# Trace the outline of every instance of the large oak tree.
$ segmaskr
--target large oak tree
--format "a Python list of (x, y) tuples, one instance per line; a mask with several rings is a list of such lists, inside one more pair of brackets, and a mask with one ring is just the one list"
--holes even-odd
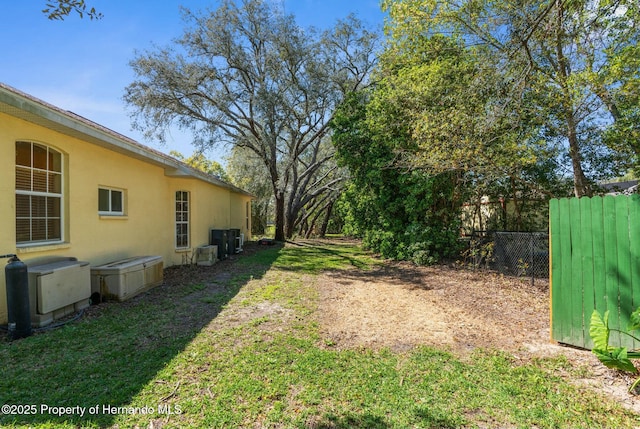
[(171, 46), (138, 54), (131, 64), (138, 78), (126, 88), (125, 101), (134, 108), (135, 125), (150, 137), (163, 138), (166, 130), (175, 125), (192, 131), (196, 145), (228, 144), (251, 151), (260, 159), (270, 181), (275, 199), (276, 240), (282, 240), (291, 235), (301, 209), (314, 198), (326, 191), (330, 191), (340, 178), (318, 173), (332, 160), (334, 153), (326, 143), (330, 130), (328, 124), (336, 107), (346, 94), (367, 84), (368, 75), (376, 61), (377, 33), (368, 31), (354, 16), (339, 22), (331, 29), (321, 33), (311, 29), (304, 30), (297, 25), (293, 16), (285, 14), (267, 0), (247, 0), (238, 5), (230, 0), (224, 0), (216, 10), (201, 14), (184, 9), (184, 16), (188, 26), (184, 35)]

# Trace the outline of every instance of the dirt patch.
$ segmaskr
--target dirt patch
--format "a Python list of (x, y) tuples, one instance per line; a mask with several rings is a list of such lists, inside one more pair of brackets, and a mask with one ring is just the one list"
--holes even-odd
[(640, 400), (626, 392), (633, 379), (620, 373), (606, 368), (588, 351), (558, 345), (550, 339), (549, 281), (537, 280), (532, 287), (530, 279), (521, 279), (484, 271), (473, 271), (444, 266), (432, 267), (418, 267), (406, 263), (388, 262), (384, 266), (368, 271), (351, 270), (326, 273), (318, 278), (319, 296), (318, 316), (325, 342), (335, 348), (388, 348), (401, 352), (423, 345), (447, 349), (464, 360), (476, 348), (495, 349), (511, 353), (515, 359), (526, 361), (538, 357), (564, 355), (574, 366), (583, 368), (585, 377), (575, 382), (594, 387), (599, 391), (614, 397), (624, 406), (640, 414)]
[(408, 264), (391, 262), (372, 271), (343, 271), (325, 274), (319, 281), (321, 316), (325, 333), (340, 347), (389, 347), (393, 349), (429, 345), (448, 348), (457, 353), (469, 351), (479, 347), (531, 354), (535, 349), (550, 348), (548, 283), (539, 280), (532, 288), (530, 281), (482, 271), (475, 272), (447, 267), (418, 267)]
[(231, 327), (240, 326), (249, 323), (258, 323), (262, 325), (263, 330), (283, 331), (288, 321), (292, 320), (294, 317), (293, 311), (284, 307), (277, 303), (271, 302), (262, 302), (257, 304), (245, 307), (236, 306), (228, 309), (221, 324), (226, 327)]

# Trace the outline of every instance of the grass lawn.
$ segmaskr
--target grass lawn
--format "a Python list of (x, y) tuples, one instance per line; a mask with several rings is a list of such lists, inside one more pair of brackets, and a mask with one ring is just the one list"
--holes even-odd
[[(294, 245), (268, 247), (225, 263), (226, 276), (218, 273), (209, 280), (162, 286), (129, 302), (109, 304), (64, 327), (11, 343), (0, 340), (0, 404), (6, 405), (0, 415), (1, 427), (127, 427), (262, 428), (409, 428), (506, 427), (569, 428), (640, 427), (640, 419), (602, 396), (574, 386), (567, 377), (584, 369), (572, 368), (565, 358), (540, 359), (523, 365), (499, 350), (477, 350), (471, 358), (459, 359), (444, 350), (424, 347), (401, 353), (384, 350), (337, 350), (320, 335), (315, 316), (317, 297), (315, 277), (324, 270), (341, 269), (365, 270), (380, 262), (352, 244), (328, 244), (321, 246)], [(190, 268), (179, 268), (188, 279)]]

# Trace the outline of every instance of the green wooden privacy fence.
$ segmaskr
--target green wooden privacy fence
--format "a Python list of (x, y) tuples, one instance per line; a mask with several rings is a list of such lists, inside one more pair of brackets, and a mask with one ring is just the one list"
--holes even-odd
[[(551, 330), (553, 341), (590, 349), (593, 345), (589, 336), (590, 319), (594, 308), (602, 314), (609, 309), (609, 328), (626, 330), (631, 312), (640, 305), (640, 195), (627, 196), (626, 195), (586, 198), (556, 199), (550, 201), (551, 293)], [(612, 330), (609, 344), (636, 348), (640, 345)]]

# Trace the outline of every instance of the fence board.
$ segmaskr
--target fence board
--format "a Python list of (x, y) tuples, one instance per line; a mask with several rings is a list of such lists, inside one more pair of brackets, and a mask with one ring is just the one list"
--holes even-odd
[(571, 297), (572, 293), (571, 288), (572, 282), (571, 273), (571, 233), (571, 215), (569, 205), (569, 200), (560, 200), (560, 211), (565, 214), (560, 219), (560, 246), (561, 256), (558, 260), (561, 265), (561, 283), (568, 286), (559, 290), (560, 305), (561, 311), (555, 314), (554, 318), (562, 320), (562, 335), (559, 340), (562, 342), (569, 341), (573, 338), (579, 338), (576, 332), (574, 336), (570, 312), (572, 308), (571, 303)]
[[(640, 305), (640, 195), (629, 197), (621, 195), (589, 198), (552, 200), (550, 204), (551, 304), (552, 338), (559, 342), (587, 348), (593, 347), (589, 336), (589, 321), (594, 308), (601, 313), (609, 309), (609, 328), (626, 330), (631, 312)], [(634, 348), (640, 345), (612, 330), (609, 343)]]
[[(571, 298), (570, 319), (572, 336), (578, 338), (585, 338), (583, 319), (583, 293), (582, 286), (583, 284), (582, 251), (581, 218), (580, 199), (575, 198), (569, 200), (570, 220), (570, 245), (571, 251), (570, 255), (571, 271), (571, 287), (570, 300)], [(581, 343), (580, 346), (585, 347), (585, 343)]]
[[(561, 241), (560, 230), (560, 217), (559, 200), (553, 198), (550, 202), (550, 232), (550, 284), (553, 285), (555, 278), (561, 285), (561, 276), (562, 272), (560, 264), (561, 258), (560, 245)], [(562, 313), (562, 302), (559, 292), (562, 288), (557, 288), (557, 293), (552, 286), (550, 289), (551, 300), (550, 307), (551, 339), (557, 339), (562, 338), (563, 326), (562, 318), (558, 316)]]
[(593, 200), (586, 198), (578, 199), (581, 216), (580, 228), (579, 232), (581, 240), (581, 250), (582, 262), (581, 266), (582, 276), (582, 307), (581, 311), (584, 340), (583, 348), (591, 348), (593, 344), (587, 331), (586, 333), (584, 328), (589, 326), (590, 322), (591, 313), (583, 310), (586, 308), (595, 308), (594, 262), (593, 238), (591, 231), (593, 223), (591, 202)]
[(595, 197), (591, 199), (592, 223), (592, 234), (593, 252), (594, 258), (593, 262), (594, 284), (594, 308), (598, 310), (603, 315), (607, 308), (606, 301), (606, 271), (604, 245), (604, 205), (601, 197)]
[[(635, 194), (630, 197), (629, 208), (629, 222), (630, 228), (629, 232), (630, 240), (630, 252), (631, 266), (630, 270), (631, 286), (631, 306), (633, 310), (637, 309), (640, 305), (640, 195)], [(632, 348), (640, 348), (640, 342), (634, 340)]]
[[(618, 288), (619, 326), (624, 330), (629, 324), (629, 316), (633, 310), (631, 307), (631, 300), (632, 288), (630, 275), (631, 275), (630, 241), (629, 238), (629, 198), (615, 198), (617, 236), (618, 260), (617, 264), (618, 280)], [(621, 336), (621, 343), (629, 348), (634, 346), (627, 336)]]
[[(605, 196), (603, 200), (604, 231), (605, 275), (605, 299), (606, 309), (609, 310), (609, 321), (611, 326), (618, 327), (620, 326), (619, 322), (618, 289), (617, 251), (616, 234), (617, 229), (616, 224), (615, 201), (614, 196)], [(620, 337), (619, 333), (614, 331), (610, 333), (610, 338), (613, 344), (620, 344)]]

